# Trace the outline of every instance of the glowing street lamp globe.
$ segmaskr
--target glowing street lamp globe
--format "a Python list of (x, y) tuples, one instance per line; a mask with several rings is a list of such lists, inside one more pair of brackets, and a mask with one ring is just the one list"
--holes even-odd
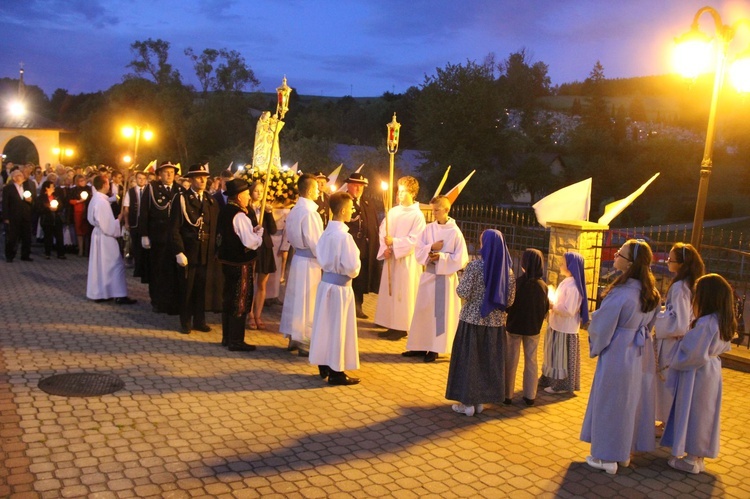
[(729, 78), (731, 83), (738, 92), (745, 93), (750, 92), (750, 53), (746, 53), (742, 58), (737, 58), (732, 64), (729, 69)]
[(700, 75), (710, 72), (714, 66), (714, 47), (711, 39), (703, 33), (697, 30), (692, 30), (677, 39), (673, 54), (673, 65), (677, 73), (686, 78), (694, 79)]

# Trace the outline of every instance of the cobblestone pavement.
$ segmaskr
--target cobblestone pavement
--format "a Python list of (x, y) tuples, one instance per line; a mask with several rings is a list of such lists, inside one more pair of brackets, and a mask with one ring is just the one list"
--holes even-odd
[[(145, 286), (129, 279), (130, 294), (140, 302), (130, 307), (85, 301), (86, 261), (78, 258), (44, 261), (38, 255), (34, 262), (0, 263), (0, 439), (0, 497), (401, 497), (605, 497), (750, 496), (750, 447), (749, 374), (724, 369), (723, 427), (720, 458), (707, 461), (707, 472), (693, 477), (667, 467), (665, 449), (635, 456), (631, 466), (611, 476), (583, 464), (589, 446), (578, 439), (595, 362), (585, 357), (582, 363), (582, 391), (573, 396), (539, 394), (535, 407), (525, 407), (518, 394), (513, 406), (489, 406), (482, 414), (471, 418), (453, 412), (444, 397), (448, 360), (428, 364), (400, 357), (406, 343), (378, 339), (372, 323), (360, 322), (361, 385), (350, 387), (328, 387), (306, 360), (284, 351), (285, 342), (278, 333), (249, 331), (248, 338), (260, 347), (252, 353), (229, 352), (220, 346), (219, 316), (211, 314), (212, 333), (177, 334), (177, 318), (151, 314)], [(113, 374), (125, 381), (125, 389), (104, 397), (70, 398), (48, 395), (36, 387), (39, 380), (50, 375), (83, 371)], [(280, 306), (266, 313), (268, 329), (277, 329)], [(372, 317), (375, 300), (370, 296), (365, 307)]]

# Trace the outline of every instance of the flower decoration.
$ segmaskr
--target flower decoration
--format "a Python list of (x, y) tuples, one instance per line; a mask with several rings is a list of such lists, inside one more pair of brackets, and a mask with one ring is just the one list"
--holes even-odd
[[(270, 180), (268, 184), (268, 202), (281, 205), (296, 202), (298, 195), (297, 186), (298, 174), (296, 171), (286, 168), (279, 169), (272, 166), (270, 169)], [(256, 168), (245, 169), (239, 176), (251, 184), (258, 181), (266, 182), (267, 176), (267, 172), (265, 168)]]

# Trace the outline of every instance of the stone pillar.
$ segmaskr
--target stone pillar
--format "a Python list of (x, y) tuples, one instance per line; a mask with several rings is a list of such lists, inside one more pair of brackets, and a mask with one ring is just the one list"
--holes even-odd
[(573, 251), (582, 255), (585, 264), (584, 268), (590, 311), (595, 309), (598, 290), (598, 284), (601, 262), (602, 246), (604, 231), (608, 230), (609, 226), (592, 222), (582, 221), (556, 221), (546, 223), (551, 228), (547, 266), (548, 272), (547, 283), (557, 286), (562, 280), (559, 275), (560, 263), (563, 258), (564, 252)]

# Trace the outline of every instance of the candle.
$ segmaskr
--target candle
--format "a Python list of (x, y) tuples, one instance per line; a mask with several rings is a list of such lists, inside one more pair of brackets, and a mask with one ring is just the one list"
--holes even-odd
[(23, 192), (23, 198), (27, 200), (31, 198), (31, 192), (27, 190), (26, 190), (24, 191)]
[(54, 199), (50, 201), (50, 206), (52, 210), (56, 210), (57, 209), (59, 204), (57, 200)]
[(80, 198), (85, 201), (88, 197), (88, 192), (86, 191), (82, 191), (80, 195)]
[(557, 292), (554, 286), (549, 284), (548, 289), (548, 297), (550, 304), (554, 305), (556, 302), (557, 296)]

